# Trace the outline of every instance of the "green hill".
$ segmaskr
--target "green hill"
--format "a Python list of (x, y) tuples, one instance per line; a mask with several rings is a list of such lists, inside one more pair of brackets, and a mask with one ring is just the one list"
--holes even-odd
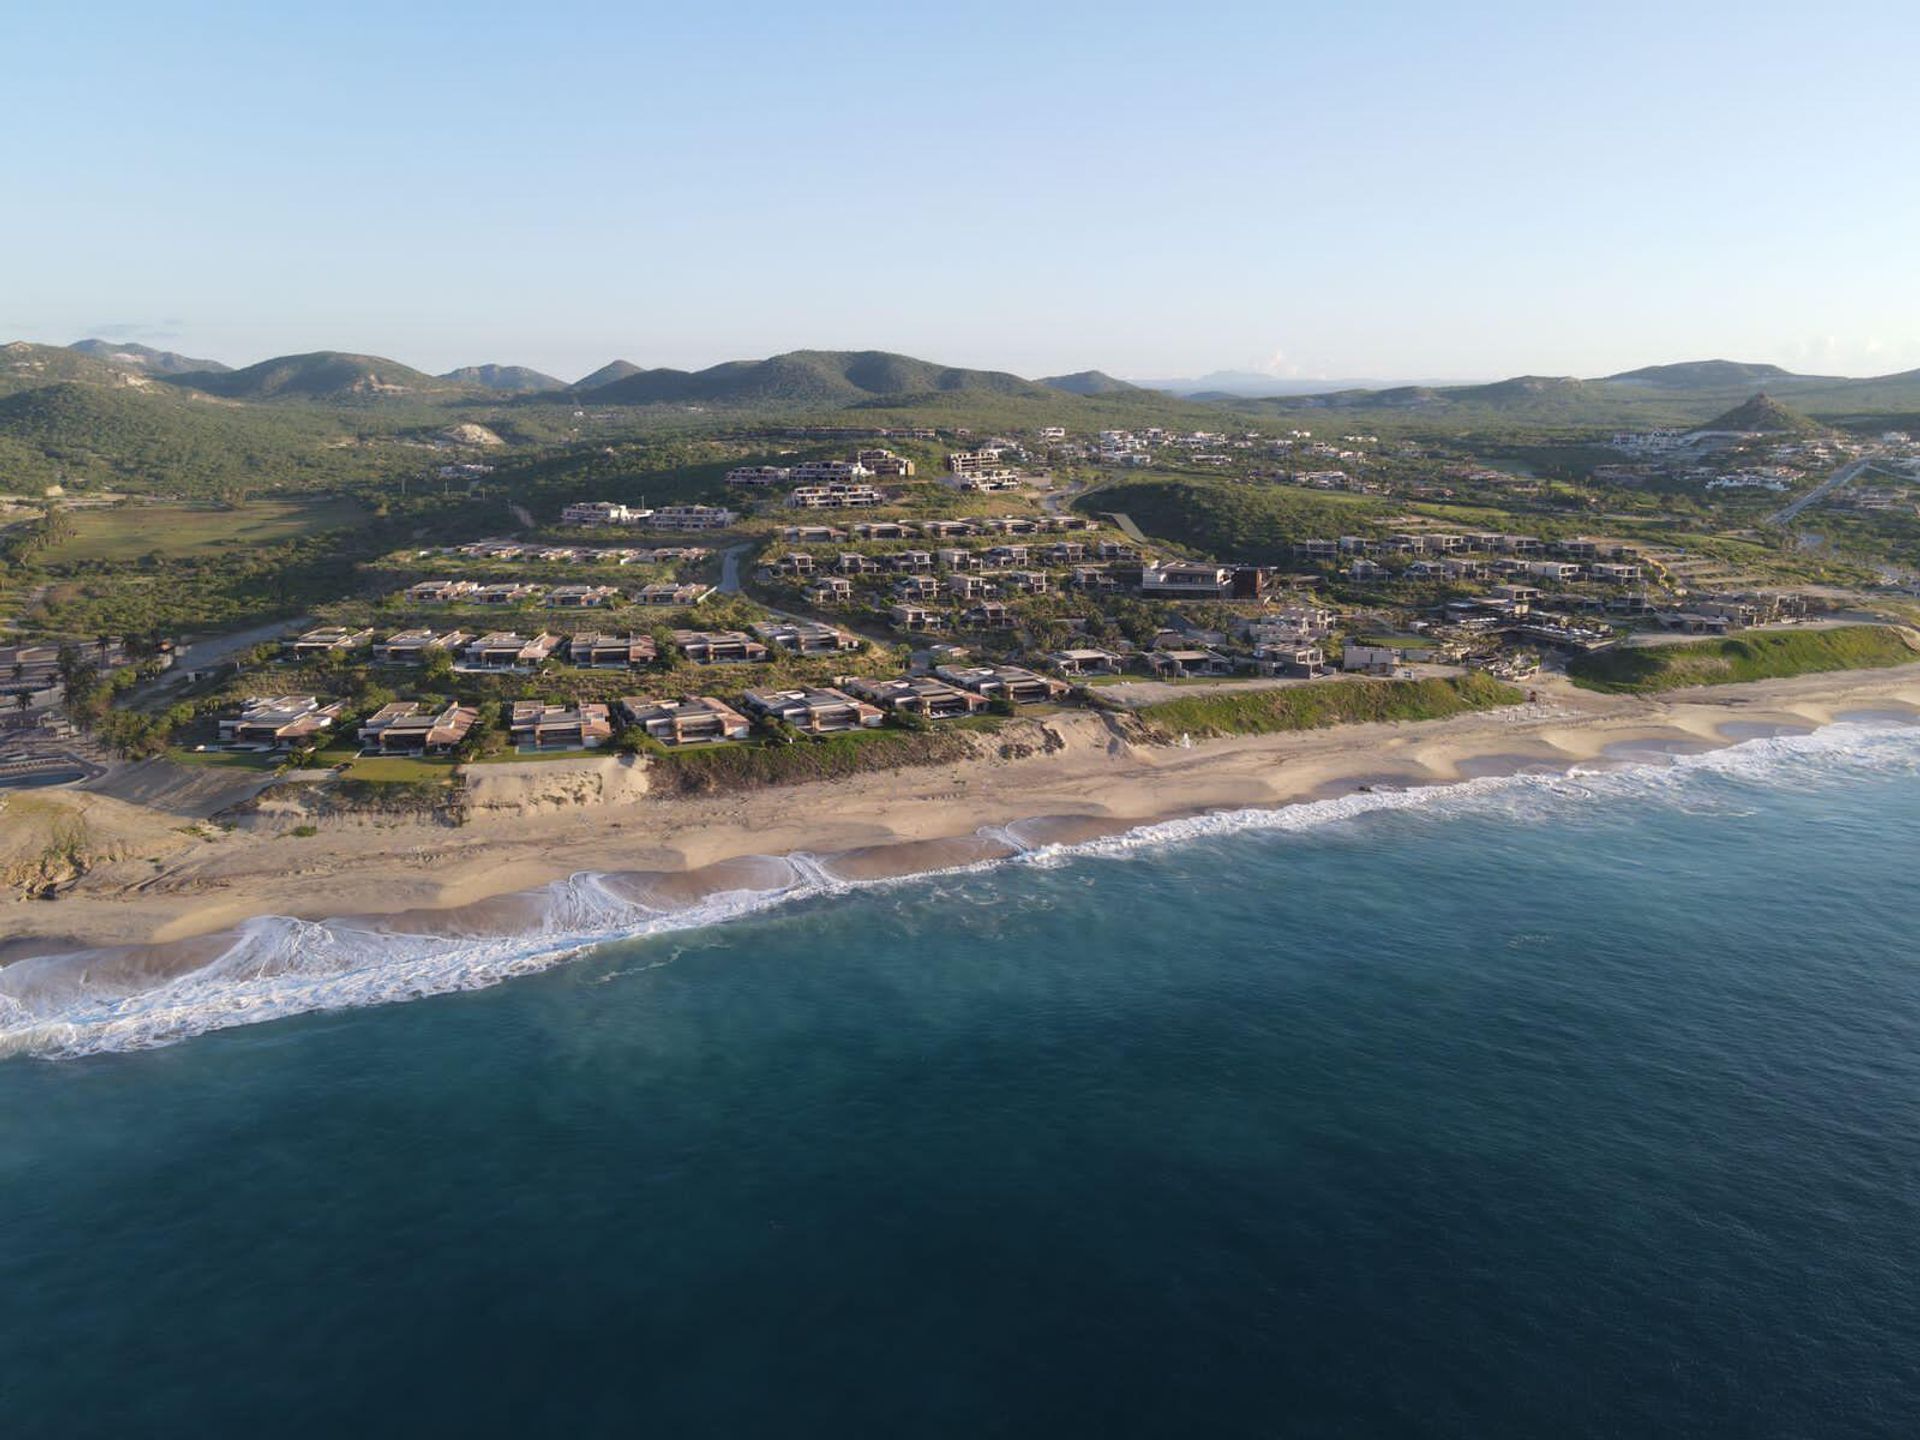
[(1142, 388), (1097, 370), (1088, 370), (1071, 374), (1043, 378), (1037, 382), (1041, 386), (1081, 396), (1095, 396), (1137, 392)]
[(1648, 366), (1606, 377), (1609, 382), (1632, 382), (1669, 389), (1696, 390), (1723, 390), (1776, 382), (1804, 380), (1815, 378), (1798, 376), (1774, 364), (1710, 360)]
[(763, 360), (728, 362), (695, 372), (667, 369), (645, 370), (595, 388), (596, 401), (629, 404), (696, 404), (748, 408), (806, 410), (844, 407), (892, 397), (959, 394), (1041, 397), (1051, 392), (1011, 374), (946, 367), (889, 352), (797, 351)]
[(138, 372), (155, 375), (208, 371), (217, 373), (226, 372), (231, 368), (218, 361), (199, 359), (134, 343), (117, 343), (91, 337), (75, 343), (66, 348), (100, 361)]
[(383, 462), (382, 452), (363, 446), (341, 446), (341, 424), (323, 411), (305, 407), (253, 407), (215, 403), (161, 384), (143, 388), (58, 381), (0, 397), (0, 469), (11, 483), (128, 486), (190, 495), (214, 493), (229, 486), (257, 489), (326, 486), (374, 472)]
[(1292, 558), (1292, 546), (1301, 540), (1375, 531), (1394, 511), (1386, 502), (1358, 497), (1336, 496), (1288, 487), (1251, 487), (1212, 480), (1138, 478), (1097, 489), (1075, 503), (1085, 514), (1125, 513), (1144, 534), (1173, 542), (1217, 559), (1253, 563), (1284, 563)]
[(1819, 432), (1822, 427), (1812, 420), (1779, 403), (1763, 392), (1755, 395), (1740, 405), (1720, 415), (1700, 428), (1706, 431), (1724, 431), (1771, 434), (1805, 434)]
[(581, 391), (594, 390), (618, 380), (642, 373), (641, 367), (624, 360), (617, 359), (575, 382), (572, 388)]
[(59, 382), (75, 382), (122, 388), (142, 388), (154, 384), (146, 375), (66, 347), (16, 341), (0, 346), (0, 393)]
[(1724, 639), (1611, 649), (1574, 658), (1566, 668), (1575, 683), (1589, 689), (1614, 692), (1650, 693), (1696, 686), (1726, 684), (1843, 670), (1892, 667), (1920, 662), (1920, 652), (1912, 632), (1882, 625), (1856, 625), (1816, 630), (1762, 631)]
[(471, 392), (472, 387), (458, 385), (383, 357), (325, 351), (274, 358), (227, 373), (196, 372), (165, 377), (168, 382), (226, 398), (256, 400), (294, 399), (313, 400), (364, 400), (384, 398), (448, 398)]
[(439, 376), (440, 380), (459, 386), (475, 386), (489, 391), (511, 393), (531, 393), (566, 389), (566, 382), (527, 367), (484, 364), (458, 368)]

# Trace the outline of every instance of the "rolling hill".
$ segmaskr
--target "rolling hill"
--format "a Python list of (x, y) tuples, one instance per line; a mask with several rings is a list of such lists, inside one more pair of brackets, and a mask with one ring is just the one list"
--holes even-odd
[(1097, 370), (1088, 370), (1071, 374), (1043, 378), (1037, 382), (1041, 386), (1081, 396), (1110, 395), (1141, 391), (1140, 387)]
[(474, 387), (455, 384), (386, 358), (339, 352), (324, 351), (279, 357), (229, 372), (193, 372), (164, 377), (167, 382), (225, 398), (248, 400), (363, 400), (383, 398), (448, 398), (471, 393)]
[(527, 367), (490, 364), (457, 368), (436, 378), (460, 386), (475, 386), (490, 391), (508, 393), (530, 393), (566, 389), (566, 382)]
[(66, 348), (106, 363), (152, 375), (180, 374), (200, 371), (225, 373), (232, 368), (218, 361), (195, 358), (134, 343), (118, 343), (91, 337), (75, 343)]
[(1715, 360), (1647, 366), (1606, 377), (1609, 382), (1635, 382), (1668, 389), (1695, 390), (1742, 387), (1779, 382), (1832, 378), (1798, 376), (1776, 365)]
[(613, 382), (643, 373), (641, 367), (622, 359), (616, 359), (575, 382), (572, 388), (579, 391), (595, 390)]
[(1700, 428), (1706, 431), (1719, 431), (1773, 434), (1806, 434), (1820, 431), (1823, 427), (1813, 420), (1789, 408), (1762, 392), (1712, 420)]
[(727, 362), (695, 372), (666, 369), (642, 370), (594, 389), (595, 401), (637, 405), (688, 404), (796, 410), (836, 408), (910, 396), (971, 395), (1042, 397), (1057, 393), (1008, 373), (951, 368), (887, 352), (796, 351), (762, 360)]

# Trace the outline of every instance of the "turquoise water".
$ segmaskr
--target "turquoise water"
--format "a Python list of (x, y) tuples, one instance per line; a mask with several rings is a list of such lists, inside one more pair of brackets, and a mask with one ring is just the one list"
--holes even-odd
[(1920, 844), (1920, 732), (1852, 726), (1614, 774), (1479, 782), (1465, 790), (1188, 823), (1136, 840), (881, 887), (799, 885), (726, 923), (611, 944), (559, 964), (493, 946), (458, 980), (445, 947), (381, 954), (430, 999), (285, 1014), (408, 993), (405, 977), (352, 973), (350, 934), (305, 951), (295, 989), (232, 972), (227, 1016), (211, 980), (154, 1027), (92, 1000), (5, 1021), (44, 1053), (0, 1062), (0, 1431), (8, 1435), (336, 1434), (1682, 1436), (1910, 1436), (1920, 1401), (1920, 953), (1912, 920)]

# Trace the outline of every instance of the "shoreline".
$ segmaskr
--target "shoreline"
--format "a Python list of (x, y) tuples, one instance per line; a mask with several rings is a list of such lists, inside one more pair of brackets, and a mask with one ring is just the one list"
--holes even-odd
[(1268, 810), (1376, 789), (1421, 789), (1530, 770), (1546, 773), (1709, 750), (1854, 719), (1920, 720), (1920, 664), (1889, 670), (1836, 672), (1644, 697), (1595, 694), (1551, 678), (1538, 683), (1539, 703), (1433, 721), (1374, 724), (1193, 742), (1191, 748), (1124, 745), (1092, 711), (1013, 722), (1046, 736), (1050, 749), (1018, 760), (983, 754), (967, 761), (709, 797), (649, 798), (642, 768), (616, 758), (494, 766), (476, 780), (474, 820), (457, 829), (413, 819), (345, 818), (306, 838), (261, 826), (208, 840), (171, 825), (176, 847), (166, 858), (123, 858), (97, 866), (54, 901), (24, 901), (0, 910), (0, 967), (33, 957), (112, 948), (149, 951), (153, 968), (180, 973), (247, 923), (269, 917), (371, 924), (390, 932), (503, 934), (528, 914), (543, 889), (584, 874), (614, 877), (625, 897), (671, 911), (743, 885), (768, 866), (803, 860), (846, 882), (891, 879), (1011, 857), (1024, 849), (1075, 844), (1218, 811)]

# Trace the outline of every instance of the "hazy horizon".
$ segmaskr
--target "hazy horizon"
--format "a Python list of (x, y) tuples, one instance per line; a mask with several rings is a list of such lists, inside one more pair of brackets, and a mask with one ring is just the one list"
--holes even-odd
[(612, 14), (581, 30), (507, 5), (333, 6), (320, 16), (197, 2), (160, 11), (111, 1), (85, 12), (0, 15), (16, 113), (35, 116), (9, 170), (17, 223), (0, 233), (0, 265), (24, 282), (0, 297), (0, 339), (135, 341), (236, 365), (319, 348), (381, 354), (435, 373), (481, 363), (524, 364), (570, 381), (613, 359), (688, 369), (799, 348), (878, 349), (1033, 376), (1097, 369), (1139, 380), (1247, 370), (1292, 379), (1602, 375), (1656, 363), (1726, 357), (1821, 374), (1882, 375), (1920, 367), (1920, 299), (1908, 258), (1920, 248), (1920, 198), (1888, 180), (1880, 141), (1920, 122), (1906, 72), (1920, 25), (1908, 7), (1841, 0), (1809, 31), (1800, 6), (1711, 3), (1566, 15), (1502, 0), (1463, 11), (1396, 2), (1325, 7), (1232, 4), (1191, 12), (1069, 5), (908, 14), (860, 0), (803, 13), (753, 3), (722, 15)]

